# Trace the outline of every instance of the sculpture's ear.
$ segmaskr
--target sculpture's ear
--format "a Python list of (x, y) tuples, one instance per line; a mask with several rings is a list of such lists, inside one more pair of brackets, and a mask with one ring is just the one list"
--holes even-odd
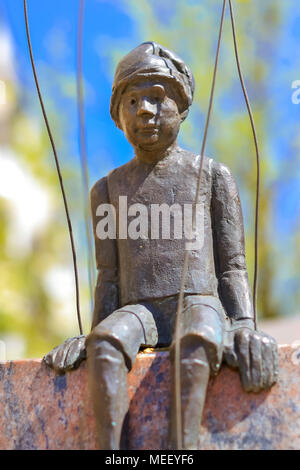
[(118, 108), (117, 114), (118, 112), (118, 118), (116, 119), (114, 119), (115, 124), (119, 129), (123, 131), (122, 120), (120, 114), (121, 114), (120, 111), (120, 105)]

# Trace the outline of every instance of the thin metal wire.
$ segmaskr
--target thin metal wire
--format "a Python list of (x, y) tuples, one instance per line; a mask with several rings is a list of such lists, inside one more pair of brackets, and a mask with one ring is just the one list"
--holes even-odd
[[(183, 267), (178, 302), (176, 315), (175, 338), (175, 396), (176, 418), (176, 430), (177, 448), (182, 451), (182, 428), (181, 405), (181, 394), (180, 371), (180, 320), (182, 315), (183, 307), (184, 290), (187, 271), (189, 260), (189, 250), (185, 250), (184, 262)], [(213, 77), (207, 116), (201, 151), (200, 165), (197, 182), (197, 186), (195, 199), (193, 207), (192, 222), (193, 233), (195, 233), (195, 225), (197, 205), (199, 198), (201, 179), (204, 156), (208, 130), (213, 102), (215, 88), (216, 76), (218, 64), (223, 25), (226, 4), (226, 0), (223, 0), (223, 4), (219, 32)]]
[(230, 13), (231, 19), (234, 47), (237, 67), (240, 80), (249, 116), (254, 140), (256, 155), (257, 171), (256, 192), (255, 215), (255, 228), (254, 265), (253, 297), (254, 319), (255, 331), (257, 328), (257, 290), (258, 268), (258, 238), (259, 216), (260, 183), (260, 157), (259, 153), (257, 136), (255, 128), (254, 120), (250, 104), (241, 69), (238, 50), (236, 35), (236, 31), (233, 7), (231, 0), (229, 0)]
[(77, 97), (79, 130), (79, 135), (80, 157), (84, 196), (84, 215), (86, 235), (88, 247), (88, 275), (91, 305), (93, 311), (93, 289), (95, 285), (95, 274), (93, 266), (94, 254), (91, 233), (89, 203), (89, 176), (87, 160), (86, 140), (85, 129), (84, 97), (83, 86), (83, 46), (82, 48), (83, 40), (83, 34), (84, 12), (85, 0), (79, 0), (78, 24), (77, 35), (77, 60), (76, 66)]
[(73, 236), (72, 228), (65, 191), (58, 158), (53, 138), (48, 120), (43, 101), (40, 89), (35, 66), (31, 43), (28, 20), (27, 8), (27, 4), (26, 0), (24, 0), (24, 12), (25, 18), (26, 32), (32, 68), (37, 91), (44, 119), (48, 134), (51, 144), (53, 152), (60, 185), (63, 198), (69, 233), (70, 238), (73, 262), (74, 270), (75, 281), (76, 295), (76, 301), (77, 315), (80, 333), (82, 336), (82, 326), (80, 312), (79, 292), (78, 273), (77, 268), (76, 253)]

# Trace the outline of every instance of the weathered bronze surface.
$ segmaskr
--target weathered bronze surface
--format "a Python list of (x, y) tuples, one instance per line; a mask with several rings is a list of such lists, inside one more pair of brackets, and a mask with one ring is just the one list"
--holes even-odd
[[(170, 346), (172, 376), (171, 393), (171, 411), (169, 421), (169, 448), (176, 449), (174, 379), (174, 325), (184, 256), (189, 227), (181, 238), (175, 230), (182, 229), (178, 216), (194, 204), (200, 157), (178, 146), (177, 137), (181, 123), (186, 117), (193, 98), (194, 80), (191, 71), (178, 56), (156, 43), (150, 42), (140, 45), (121, 60), (116, 70), (111, 101), (111, 115), (134, 149), (134, 158), (97, 182), (91, 190), (91, 200), (98, 272), (92, 328), (84, 343), (84, 337), (70, 339), (50, 352), (45, 358), (47, 364), (61, 372), (77, 367), (86, 354), (88, 365), (90, 387), (98, 430), (100, 449), (117, 449), (127, 447), (123, 432), (128, 406), (126, 377), (141, 347)], [(228, 168), (205, 156), (201, 180), (201, 187), (197, 210), (198, 244), (192, 245), (185, 289), (185, 306), (180, 320), (181, 348), (182, 432), (184, 449), (196, 449), (209, 376), (217, 374), (223, 360), (232, 367), (238, 368), (245, 391), (257, 392), (274, 384), (278, 373), (277, 345), (274, 339), (254, 329), (253, 308), (245, 260), (243, 220), (237, 186)], [(162, 205), (170, 210), (171, 232), (164, 224), (163, 214), (159, 232), (153, 225), (153, 211)], [(100, 220), (110, 222), (106, 238), (98, 232)]]

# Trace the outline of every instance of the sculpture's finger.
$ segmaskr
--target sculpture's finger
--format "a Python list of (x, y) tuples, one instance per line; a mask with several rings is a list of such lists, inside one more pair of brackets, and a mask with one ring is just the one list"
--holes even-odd
[(273, 377), (271, 385), (272, 385), (277, 382), (278, 378), (279, 371), (278, 356), (278, 346), (276, 341), (274, 340), (270, 343), (272, 344), (273, 360)]
[(262, 387), (265, 388), (269, 388), (272, 384), (274, 380), (274, 368), (273, 351), (273, 347), (271, 342), (269, 338), (265, 336), (262, 340), (261, 344), (262, 352)]
[(43, 359), (48, 366), (53, 367), (54, 367), (54, 365), (60, 349), (62, 345), (58, 345), (45, 355)]
[(68, 339), (58, 347), (56, 353), (53, 357), (53, 368), (59, 372), (63, 372), (65, 369), (65, 361), (70, 345), (72, 341), (72, 337)]
[(251, 386), (250, 357), (249, 350), (249, 336), (248, 332), (241, 331), (235, 335), (235, 350), (237, 355), (239, 366), (240, 375), (243, 387), (247, 391), (251, 391), (252, 387)]
[(261, 345), (262, 337), (257, 333), (252, 333), (250, 336), (249, 346), (250, 354), (250, 358), (251, 380), (251, 387), (253, 392), (257, 392), (260, 391), (263, 385), (262, 374), (262, 350)]
[(65, 358), (65, 369), (72, 369), (78, 367), (80, 363), (85, 357), (85, 351), (84, 342), (85, 338), (86, 337), (82, 336), (81, 337), (73, 338)]
[(43, 357), (43, 361), (50, 367), (54, 366), (53, 365), (53, 352), (56, 350), (52, 350)]
[(234, 336), (235, 336), (233, 331), (225, 331), (224, 336), (224, 345), (223, 356), (223, 360), (229, 367), (236, 368), (238, 367), (238, 360), (236, 352), (234, 346)]
[(238, 358), (236, 353), (233, 347), (225, 347), (224, 350), (223, 355), (223, 359), (224, 361), (229, 367), (236, 368), (238, 367)]

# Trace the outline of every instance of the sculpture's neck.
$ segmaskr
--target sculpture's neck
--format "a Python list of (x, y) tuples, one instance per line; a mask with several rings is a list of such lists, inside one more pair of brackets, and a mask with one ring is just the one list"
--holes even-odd
[(172, 145), (167, 148), (151, 150), (147, 150), (140, 148), (135, 148), (135, 157), (140, 161), (150, 164), (154, 164), (160, 161), (172, 153), (177, 152), (179, 151), (179, 147), (177, 143), (177, 141), (175, 141)]

